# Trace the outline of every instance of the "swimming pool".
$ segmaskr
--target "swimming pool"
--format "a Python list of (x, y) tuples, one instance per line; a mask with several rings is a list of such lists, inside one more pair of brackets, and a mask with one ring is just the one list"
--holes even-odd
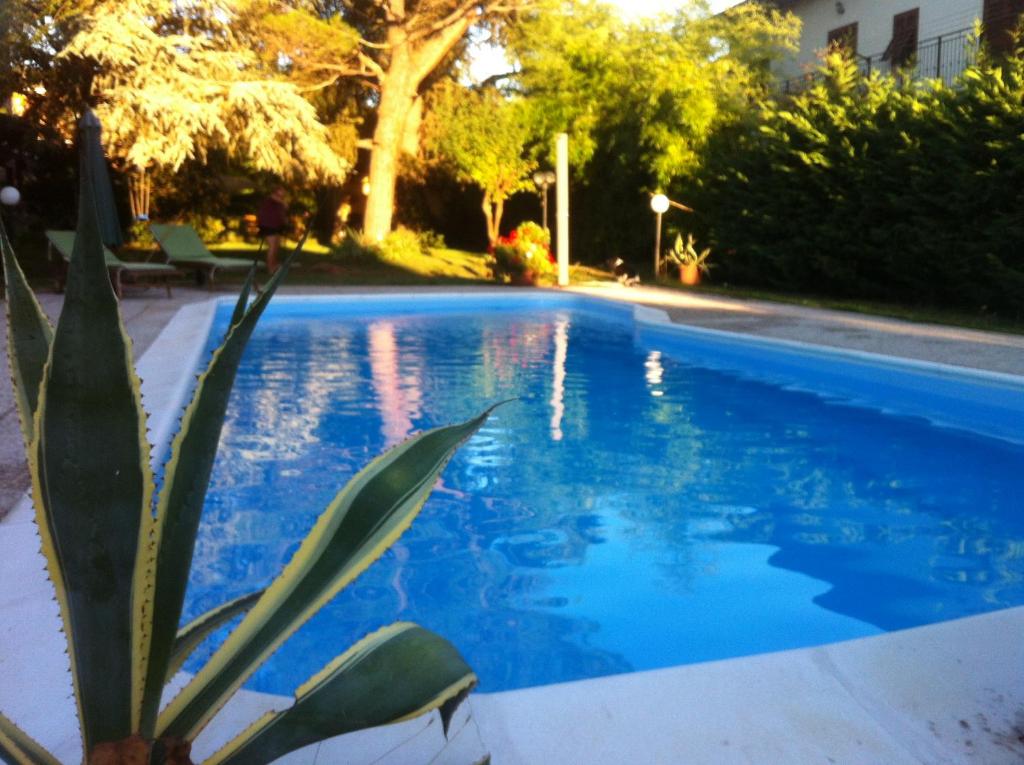
[[(1024, 494), (1021, 386), (1008, 378), (963, 375), (936, 368), (634, 322), (632, 310), (572, 296), (484, 296), (276, 301), (254, 335), (237, 381), (201, 529), (186, 617), (269, 582), (343, 482), (380, 451), (415, 431), (464, 418), (493, 401), (514, 397), (454, 459), (419, 519), (386, 556), (292, 639), (247, 685), (254, 689), (286, 694), (353, 640), (393, 619), (412, 619), (452, 639), (481, 677), (481, 690), (500, 690), (812, 645), (949, 619), (1024, 603)], [(231, 309), (220, 312), (211, 336), (219, 337)], [(210, 645), (192, 659), (201, 665)]]

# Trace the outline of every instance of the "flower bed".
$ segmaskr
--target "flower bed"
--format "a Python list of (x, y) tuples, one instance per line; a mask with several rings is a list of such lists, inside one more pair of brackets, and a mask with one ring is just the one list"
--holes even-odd
[(555, 282), (557, 270), (555, 259), (550, 250), (550, 233), (534, 222), (525, 222), (504, 237), (499, 237), (491, 249), (488, 263), (495, 281), (522, 285), (551, 284)]

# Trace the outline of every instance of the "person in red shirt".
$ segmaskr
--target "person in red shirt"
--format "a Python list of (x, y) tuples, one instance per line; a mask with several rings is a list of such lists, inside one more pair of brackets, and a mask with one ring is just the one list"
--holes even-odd
[(268, 272), (272, 274), (278, 269), (278, 257), (281, 241), (281, 237), (287, 226), (287, 208), (285, 204), (285, 188), (278, 186), (271, 193), (260, 205), (257, 215), (257, 220), (260, 235), (265, 239), (267, 245), (266, 262)]

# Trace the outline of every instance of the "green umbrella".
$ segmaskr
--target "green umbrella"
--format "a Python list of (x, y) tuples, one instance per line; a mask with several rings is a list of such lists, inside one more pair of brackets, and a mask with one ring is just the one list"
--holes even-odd
[(113, 190), (101, 142), (101, 125), (99, 120), (91, 109), (87, 109), (79, 122), (82, 162), (87, 163), (91, 169), (96, 210), (102, 240), (105, 245), (112, 249), (120, 247), (124, 241), (114, 199)]

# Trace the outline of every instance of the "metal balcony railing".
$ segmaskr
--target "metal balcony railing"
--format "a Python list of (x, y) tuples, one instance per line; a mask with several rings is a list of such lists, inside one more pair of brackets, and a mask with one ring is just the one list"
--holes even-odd
[[(875, 72), (913, 79), (939, 79), (949, 86), (966, 69), (977, 61), (979, 46), (972, 29), (964, 29), (920, 42), (913, 55), (894, 65), (892, 58), (883, 53), (867, 56), (857, 54), (857, 62), (862, 72), (867, 75)], [(780, 84), (781, 91), (786, 94), (794, 94), (803, 91), (822, 79), (823, 75), (817, 70), (801, 76), (785, 79)]]

